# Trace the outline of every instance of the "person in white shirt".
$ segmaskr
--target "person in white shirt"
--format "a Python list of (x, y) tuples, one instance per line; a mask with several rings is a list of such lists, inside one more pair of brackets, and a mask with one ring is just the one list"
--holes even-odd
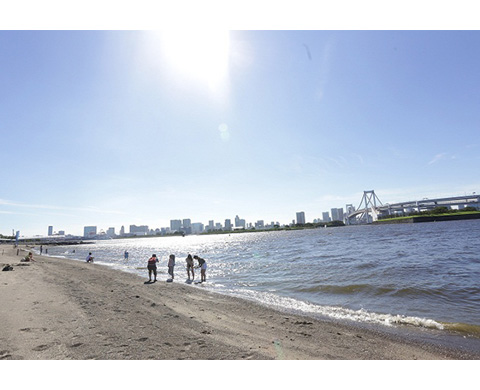
[(87, 255), (86, 260), (87, 263), (92, 262), (93, 264), (93, 260), (95, 258), (93, 257), (91, 252)]

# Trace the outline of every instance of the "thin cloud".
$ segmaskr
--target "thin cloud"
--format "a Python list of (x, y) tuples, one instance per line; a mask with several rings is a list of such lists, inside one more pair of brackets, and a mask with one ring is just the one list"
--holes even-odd
[(442, 153), (435, 155), (431, 161), (427, 164), (430, 165), (435, 164), (441, 161), (451, 159), (451, 160), (456, 159), (456, 157), (455, 155), (451, 155), (447, 153)]
[(359, 161), (361, 165), (365, 165), (365, 162), (362, 156), (358, 154), (353, 154), (353, 156), (355, 156)]
[(341, 156), (337, 156), (337, 158), (330, 157), (326, 156), (324, 156), (320, 159), (322, 159), (325, 161), (332, 163), (338, 167), (339, 168), (345, 168), (347, 165), (348, 167), (348, 162), (345, 157)]
[(114, 210), (109, 210), (91, 207), (80, 208), (70, 207), (62, 207), (49, 205), (35, 204), (26, 204), (8, 200), (0, 199), (0, 205), (12, 207), (29, 208), (43, 210), (51, 210), (66, 211), (79, 212), (77, 211), (84, 212), (92, 212), (110, 214), (124, 214), (126, 213)]

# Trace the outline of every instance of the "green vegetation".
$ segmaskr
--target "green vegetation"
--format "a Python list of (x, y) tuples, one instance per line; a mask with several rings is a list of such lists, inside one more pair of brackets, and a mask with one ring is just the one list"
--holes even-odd
[(445, 207), (437, 207), (432, 210), (425, 211), (408, 213), (403, 216), (393, 215), (381, 217), (379, 218), (378, 222), (396, 220), (394, 221), (408, 220), (417, 218), (422, 217), (433, 217), (456, 216), (469, 215), (480, 214), (480, 211), (473, 207), (467, 207), (463, 209), (459, 210), (452, 210)]

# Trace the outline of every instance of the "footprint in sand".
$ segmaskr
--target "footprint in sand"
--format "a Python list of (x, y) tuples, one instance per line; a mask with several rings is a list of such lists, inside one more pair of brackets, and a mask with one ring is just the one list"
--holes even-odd
[(0, 351), (0, 360), (3, 359), (7, 359), (13, 356), (8, 352), (10, 351), (4, 350), (2, 351)]
[(40, 345), (32, 349), (35, 351), (43, 351), (48, 349), (51, 348), (51, 345)]

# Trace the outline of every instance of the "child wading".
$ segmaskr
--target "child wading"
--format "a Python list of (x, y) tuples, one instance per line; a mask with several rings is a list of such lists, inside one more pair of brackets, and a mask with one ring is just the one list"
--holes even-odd
[[(188, 280), (188, 281), (193, 280), (194, 280), (195, 275), (194, 274), (194, 262), (192, 257), (189, 253), (186, 259), (187, 266)], [(190, 271), (192, 275), (192, 278), (190, 278)]]

